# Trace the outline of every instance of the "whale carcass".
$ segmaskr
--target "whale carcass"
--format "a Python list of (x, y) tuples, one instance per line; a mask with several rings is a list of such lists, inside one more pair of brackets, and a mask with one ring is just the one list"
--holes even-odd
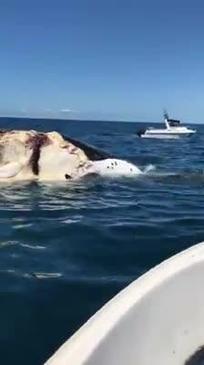
[(118, 159), (108, 154), (93, 147), (71, 138), (64, 136), (57, 132), (51, 132), (43, 133), (32, 130), (25, 131), (14, 130), (10, 131), (0, 131), (0, 180), (60, 180), (75, 180), (88, 175), (111, 176), (109, 177), (120, 176), (134, 176), (143, 172), (131, 163), (124, 160)]

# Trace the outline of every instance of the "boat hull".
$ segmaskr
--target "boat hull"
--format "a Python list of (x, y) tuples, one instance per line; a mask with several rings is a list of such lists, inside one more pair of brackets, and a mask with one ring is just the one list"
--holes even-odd
[(201, 243), (167, 260), (138, 279), (121, 292), (109, 302), (99, 311), (47, 361), (46, 365), (63, 365), (67, 364), (82, 365), (157, 365), (190, 365), (193, 354), (200, 351), (204, 344), (204, 293), (203, 288), (204, 266), (204, 243)]
[(151, 133), (152, 134), (145, 133), (139, 136), (142, 138), (155, 139), (177, 139), (185, 137), (191, 137), (194, 133), (194, 132), (192, 133), (184, 133), (180, 134), (172, 133), (153, 133), (155, 134)]

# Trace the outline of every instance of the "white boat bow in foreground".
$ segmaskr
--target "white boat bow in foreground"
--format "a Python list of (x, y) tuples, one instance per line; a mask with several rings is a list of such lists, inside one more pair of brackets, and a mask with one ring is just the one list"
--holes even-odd
[(204, 272), (204, 243), (201, 243), (173, 257), (151, 270), (135, 281), (116, 296), (101, 309), (47, 361), (46, 365), (170, 365), (199, 364), (193, 360), (200, 357), (203, 361), (204, 329), (204, 292), (203, 288)]

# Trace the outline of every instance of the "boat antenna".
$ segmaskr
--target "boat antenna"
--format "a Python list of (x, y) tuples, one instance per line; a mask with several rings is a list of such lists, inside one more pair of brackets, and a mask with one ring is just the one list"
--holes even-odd
[(169, 117), (168, 113), (166, 109), (163, 109), (163, 112), (164, 118), (168, 120), (169, 118)]

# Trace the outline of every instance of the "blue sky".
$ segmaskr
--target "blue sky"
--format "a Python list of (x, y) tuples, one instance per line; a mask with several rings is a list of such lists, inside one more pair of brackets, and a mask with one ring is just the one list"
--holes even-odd
[(90, 119), (146, 121), (159, 121), (164, 107), (174, 116), (190, 122), (204, 122), (204, 1), (198, 0), (85, 0), (0, 0), (0, 115), (13, 115)]

